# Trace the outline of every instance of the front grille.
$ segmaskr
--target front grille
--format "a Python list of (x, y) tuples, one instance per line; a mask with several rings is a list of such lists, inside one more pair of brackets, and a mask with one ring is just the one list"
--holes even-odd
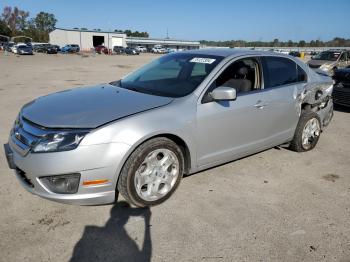
[(337, 86), (335, 86), (332, 94), (334, 101), (334, 103), (344, 105), (349, 105), (350, 107), (350, 88), (345, 88)]
[(11, 133), (11, 139), (12, 144), (17, 151), (19, 153), (23, 156), (27, 154), (30, 150), (39, 140), (41, 138), (50, 133), (51, 132), (44, 129), (44, 128), (37, 125), (27, 120), (22, 117), (20, 117), (18, 122), (14, 127)]
[(34, 188), (34, 185), (28, 177), (27, 179), (26, 173), (22, 170), (18, 168), (16, 168), (16, 173), (21, 180), (27, 185), (32, 188)]

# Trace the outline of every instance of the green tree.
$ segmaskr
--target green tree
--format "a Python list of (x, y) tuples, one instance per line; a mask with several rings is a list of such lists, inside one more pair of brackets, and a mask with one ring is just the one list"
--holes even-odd
[(4, 21), (0, 20), (0, 35), (11, 36), (11, 31), (10, 29)]
[(301, 47), (305, 47), (306, 46), (306, 42), (304, 40), (300, 40), (298, 46)]
[(52, 14), (44, 12), (40, 12), (34, 19), (36, 27), (39, 31), (46, 32), (54, 31), (57, 20), (54, 15), (55, 14)]
[(38, 31), (39, 41), (46, 42), (48, 42), (49, 38), (49, 32), (53, 31), (55, 27), (57, 20), (54, 15), (55, 14), (52, 14), (44, 12), (39, 12), (34, 19), (35, 26)]

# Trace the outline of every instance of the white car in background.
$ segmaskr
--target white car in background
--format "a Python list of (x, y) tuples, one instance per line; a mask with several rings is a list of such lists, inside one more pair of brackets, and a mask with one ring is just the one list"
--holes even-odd
[(289, 55), (289, 51), (281, 49), (276, 49), (273, 51), (277, 53)]
[(27, 45), (23, 43), (19, 43), (11, 47), (11, 51), (15, 54), (18, 54), (18, 50), (20, 46), (28, 47), (27, 46)]
[(167, 52), (166, 48), (161, 45), (155, 45), (151, 50), (152, 53), (161, 53), (163, 54)]
[(134, 48), (136, 49), (136, 50), (140, 52), (147, 52), (147, 48), (143, 46), (138, 46)]

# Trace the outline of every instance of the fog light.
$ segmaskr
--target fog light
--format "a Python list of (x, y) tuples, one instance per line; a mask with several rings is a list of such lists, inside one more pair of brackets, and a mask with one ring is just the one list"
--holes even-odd
[(40, 179), (42, 182), (48, 189), (54, 193), (63, 194), (73, 194), (77, 192), (78, 190), (80, 178), (80, 174), (76, 173), (76, 174), (59, 175), (53, 176), (41, 177)]

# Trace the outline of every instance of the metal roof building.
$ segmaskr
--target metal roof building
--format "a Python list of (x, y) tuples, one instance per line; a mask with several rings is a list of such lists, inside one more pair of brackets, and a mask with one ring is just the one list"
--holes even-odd
[(113, 32), (103, 31), (81, 30), (56, 28), (56, 29), (49, 33), (50, 44), (58, 45), (60, 46), (64, 46), (68, 44), (76, 44), (80, 46), (81, 50), (88, 51), (92, 48), (99, 45), (103, 45), (111, 49), (115, 46), (126, 46), (126, 34), (117, 33)]
[(57, 28), (49, 34), (50, 43), (56, 45), (63, 46), (67, 44), (76, 44), (80, 46), (81, 50), (88, 51), (95, 47), (99, 45), (103, 45), (111, 49), (115, 46), (121, 46), (125, 47), (127, 46), (134, 47), (140, 45), (144, 46), (147, 48), (151, 48), (157, 45), (162, 45), (165, 47), (176, 49), (197, 49), (200, 47), (200, 43), (196, 41), (179, 40), (166, 38), (167, 39), (155, 38), (133, 37), (127, 37), (126, 34), (122, 33), (107, 31), (88, 30), (70, 29)]
[(197, 41), (181, 40), (166, 38), (165, 39), (159, 38), (153, 38), (133, 37), (127, 37), (126, 40), (127, 45), (132, 47), (140, 45), (150, 48), (154, 46), (155, 45), (160, 45), (171, 48), (176, 49), (199, 49), (200, 45), (201, 44)]

